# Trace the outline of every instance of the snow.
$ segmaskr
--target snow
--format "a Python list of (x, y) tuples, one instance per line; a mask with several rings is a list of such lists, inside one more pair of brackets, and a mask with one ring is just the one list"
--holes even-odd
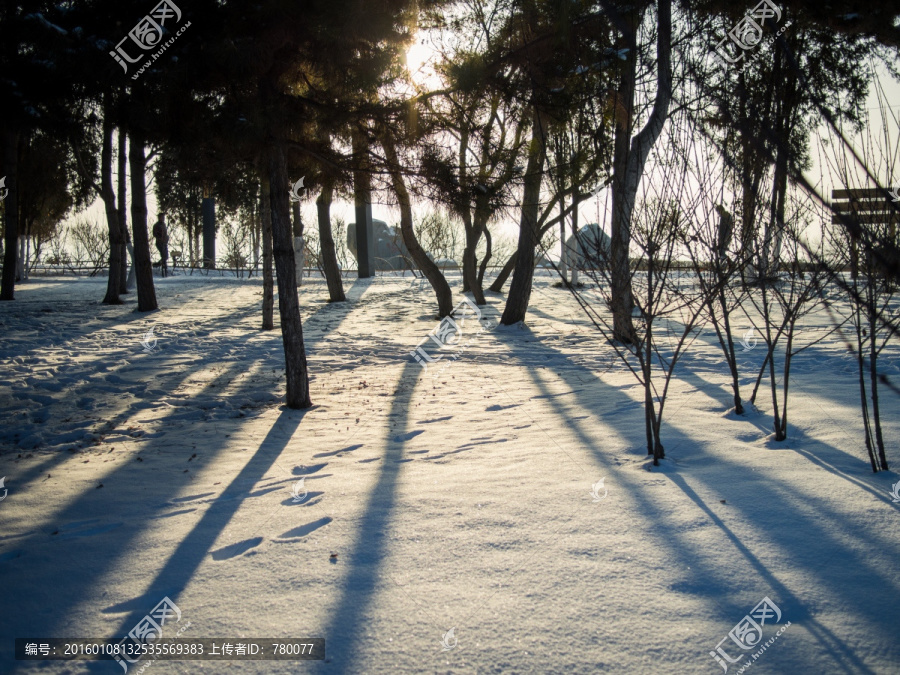
[[(115, 662), (13, 661), (13, 637), (122, 637), (166, 595), (176, 602), (184, 617), (166, 635), (191, 622), (183, 637), (325, 637), (328, 661), (154, 661), (151, 673), (467, 673), (724, 672), (709, 654), (725, 637), (724, 651), (745, 656), (726, 635), (766, 596), (780, 608), (780, 625), (763, 627), (765, 642), (790, 620), (791, 624), (747, 670), (762, 673), (807, 672), (896, 673), (900, 668), (900, 513), (890, 494), (896, 472), (871, 473), (863, 444), (854, 361), (836, 337), (799, 354), (792, 365), (789, 440), (773, 442), (768, 405), (738, 417), (730, 409), (730, 392), (711, 329), (695, 342), (676, 371), (662, 429), (667, 457), (658, 468), (647, 462), (640, 388), (609, 346), (593, 332), (572, 298), (540, 272), (526, 324), (482, 333), (444, 370), (423, 371), (408, 353), (436, 326), (434, 295), (408, 276), (345, 281), (349, 302), (329, 304), (323, 280), (303, 281), (301, 304), (315, 407), (305, 412), (284, 409), (281, 333), (260, 331), (261, 281), (198, 276), (155, 279), (162, 312), (136, 314), (133, 295), (123, 307), (102, 306), (105, 279), (39, 278), (17, 288), (17, 300), (0, 304), (0, 407), (3, 413), (0, 468), (8, 494), (0, 503), (0, 673), (120, 673)], [(898, 399), (886, 390), (882, 401), (889, 460), (897, 463)], [(760, 347), (740, 352), (746, 379), (764, 356)], [(809, 341), (829, 325), (825, 312), (804, 319)], [(900, 377), (900, 354), (893, 344), (883, 358), (888, 376)], [(490, 293), (484, 319), (497, 323), (504, 298)], [(302, 476), (307, 496), (298, 503), (291, 492)]]

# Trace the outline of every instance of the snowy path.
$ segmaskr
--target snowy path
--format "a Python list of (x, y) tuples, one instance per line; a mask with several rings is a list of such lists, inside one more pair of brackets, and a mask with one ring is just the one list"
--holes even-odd
[[(758, 673), (897, 673), (900, 669), (900, 506), (889, 497), (897, 473), (871, 474), (863, 448), (853, 362), (834, 339), (796, 357), (788, 442), (769, 441), (771, 418), (765, 412), (733, 417), (716, 350), (706, 335), (677, 371), (662, 433), (669, 459), (652, 471), (645, 459), (640, 391), (606, 344), (590, 330), (572, 299), (542, 278), (533, 293), (528, 327), (483, 333), (436, 379), (407, 356), (434, 325), (431, 295), (407, 278), (358, 281), (348, 285), (348, 304), (330, 305), (322, 282), (303, 286), (302, 305), (315, 408), (302, 412), (282, 409), (281, 333), (259, 331), (260, 282), (178, 276), (157, 282), (162, 311), (148, 316), (101, 304), (104, 280), (33, 280), (18, 290), (16, 303), (0, 303), (0, 472), (9, 494), (0, 504), (0, 673), (119, 673), (113, 662), (16, 662), (12, 654), (13, 637), (96, 637), (124, 635), (165, 595), (179, 604), (186, 637), (326, 637), (327, 662), (251, 661), (235, 662), (155, 661), (151, 670), (168, 673), (467, 673), (724, 672), (709, 654), (720, 642), (729, 655), (751, 657), (725, 636), (766, 596), (783, 613), (779, 625), (765, 624), (762, 645), (789, 621), (791, 626), (746, 670)], [(899, 462), (900, 400), (888, 393), (883, 404), (890, 459)], [(494, 294), (484, 315), (496, 322), (503, 300)], [(900, 375), (897, 347), (884, 358), (890, 373)], [(744, 353), (746, 376), (761, 359), (761, 350)], [(140, 340), (153, 325), (156, 347), (146, 352)], [(301, 476), (306, 496), (298, 502), (291, 494)], [(827, 316), (814, 316), (807, 330), (827, 326)]]

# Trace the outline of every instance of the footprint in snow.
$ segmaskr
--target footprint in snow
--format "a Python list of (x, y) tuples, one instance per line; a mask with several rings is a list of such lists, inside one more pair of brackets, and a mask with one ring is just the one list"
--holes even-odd
[(316, 465), (295, 467), (292, 471), (293, 475), (298, 476), (304, 476), (312, 474), (317, 472), (327, 466), (327, 463), (321, 463)]
[(18, 549), (20, 550), (12, 550), (2, 554), (0, 554), (0, 562), (4, 562), (12, 560), (20, 557), (24, 554), (24, 550)]
[(324, 492), (318, 491), (309, 491), (303, 499), (297, 502), (293, 496), (282, 501), (281, 504), (288, 506), (308, 506), (318, 502), (317, 498), (324, 494)]
[(152, 516), (151, 519), (160, 519), (172, 517), (189, 513), (196, 511), (196, 508), (188, 508), (190, 509), (185, 509), (155, 516)]
[(123, 525), (123, 522), (119, 522), (100, 526), (87, 528), (72, 532), (64, 533), (57, 537), (57, 540), (99, 535), (110, 531)]
[(415, 430), (404, 434), (400, 434), (394, 437), (393, 440), (395, 442), (404, 442), (408, 441), (417, 436), (425, 432), (423, 430)]
[(452, 414), (447, 416), (441, 417), (429, 420), (418, 421), (418, 424), (429, 424), (438, 422), (445, 421), (452, 419), (453, 418)]
[(169, 502), (173, 504), (178, 504), (195, 500), (201, 499), (215, 494), (214, 492), (204, 493), (171, 499)]
[(247, 497), (257, 497), (262, 496), (271, 492), (276, 491), (282, 489), (279, 485), (274, 487), (268, 487), (257, 490), (256, 491), (247, 493)]
[(361, 444), (356, 444), (338, 450), (319, 453), (312, 456), (316, 458), (332, 456), (347, 452), (352, 452), (364, 446)]
[(330, 517), (324, 517), (317, 520), (290, 530), (280, 535), (280, 540), (285, 541), (298, 539), (307, 536), (316, 530), (330, 523), (333, 519)]
[(219, 561), (230, 559), (238, 556), (257, 546), (262, 543), (263, 537), (255, 537), (243, 541), (232, 544), (211, 552), (212, 559)]

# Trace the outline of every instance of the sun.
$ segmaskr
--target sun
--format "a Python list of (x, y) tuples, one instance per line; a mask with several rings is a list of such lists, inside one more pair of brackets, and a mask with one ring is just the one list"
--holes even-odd
[(406, 56), (407, 68), (412, 80), (417, 86), (422, 87), (426, 86), (436, 78), (433, 63), (436, 56), (435, 50), (420, 37), (417, 35), (415, 40), (407, 51)]

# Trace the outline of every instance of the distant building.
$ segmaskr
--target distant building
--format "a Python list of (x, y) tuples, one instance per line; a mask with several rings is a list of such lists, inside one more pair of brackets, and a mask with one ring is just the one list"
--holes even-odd
[(570, 236), (566, 243), (566, 262), (569, 267), (575, 267), (579, 269), (593, 268), (607, 263), (610, 249), (610, 238), (598, 224), (588, 224), (578, 230), (577, 235)]
[[(375, 241), (375, 269), (381, 271), (399, 270), (408, 269), (412, 263), (407, 249), (402, 239), (401, 233), (397, 227), (388, 225), (385, 221), (372, 219)], [(347, 228), (347, 246), (355, 260), (357, 256), (356, 228), (355, 223), (350, 223)]]

